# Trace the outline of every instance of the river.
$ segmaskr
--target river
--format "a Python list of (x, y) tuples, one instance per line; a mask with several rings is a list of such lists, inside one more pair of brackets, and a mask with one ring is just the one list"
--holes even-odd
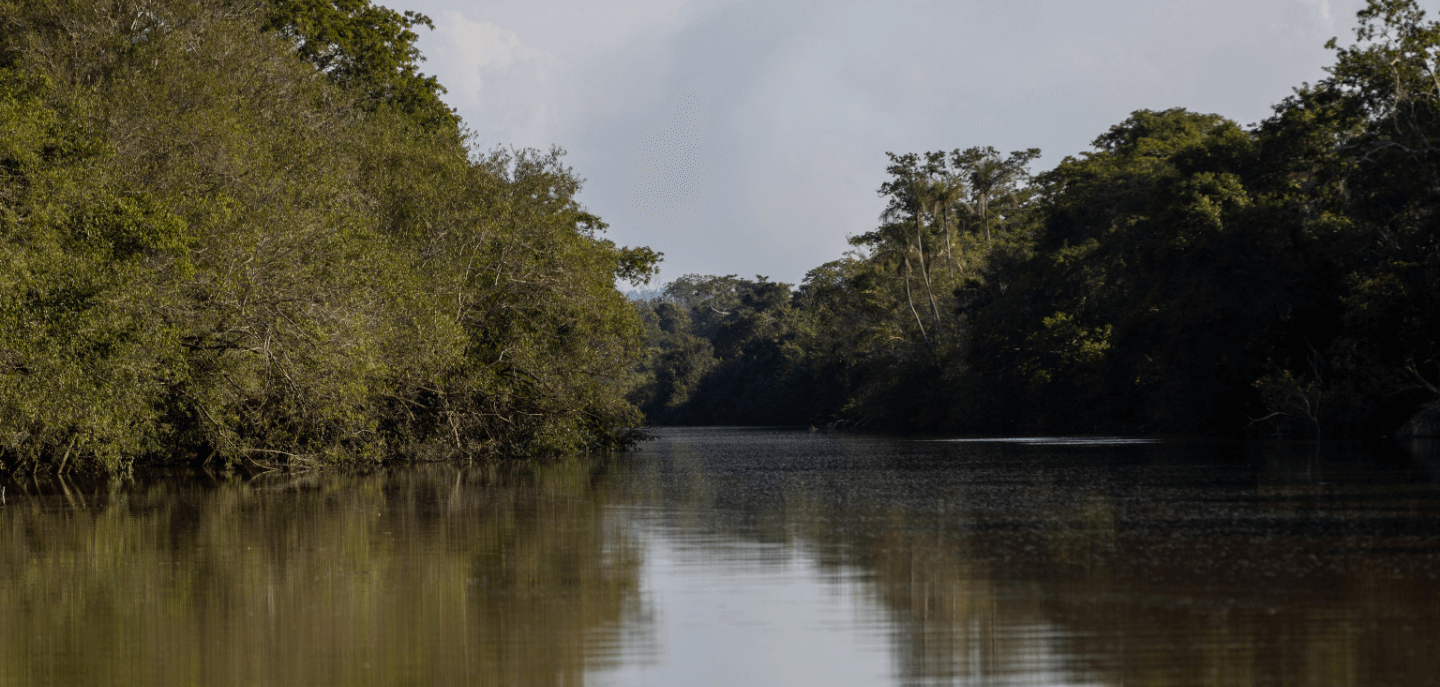
[(1425, 445), (1415, 451), (1100, 437), (1007, 439), (907, 438), (783, 429), (667, 429), (635, 451), (610, 458), (515, 465), (423, 465), (359, 473), (147, 474), (112, 480), (17, 476), (0, 479), (0, 685), (1440, 685), (1440, 462)]

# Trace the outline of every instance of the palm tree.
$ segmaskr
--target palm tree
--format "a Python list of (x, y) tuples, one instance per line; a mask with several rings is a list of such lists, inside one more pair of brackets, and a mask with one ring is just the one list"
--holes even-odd
[(931, 152), (926, 154), (927, 160), (927, 168), (931, 172), (926, 195), (929, 201), (929, 213), (939, 221), (946, 243), (947, 274), (953, 280), (955, 270), (954, 266), (951, 227), (949, 221), (950, 210), (964, 195), (968, 190), (964, 176), (945, 169), (945, 156), (943, 152)]
[(979, 217), (984, 230), (987, 244), (991, 242), (991, 205), (997, 199), (1008, 198), (1013, 201), (1019, 185), (1028, 178), (1028, 165), (1042, 153), (1038, 148), (1012, 152), (1009, 158), (1003, 160), (995, 148), (986, 146), (952, 151), (951, 157), (954, 167), (967, 175), (970, 188), (970, 200), (962, 204), (974, 215)]
[[(886, 169), (895, 179), (883, 184), (879, 190), (881, 195), (890, 197), (890, 201), (880, 219), (892, 225), (903, 227), (908, 224), (914, 228), (914, 258), (922, 277), (931, 311), (934, 325), (937, 335), (943, 336), (943, 323), (934, 296), (923, 239), (925, 231), (924, 215), (932, 202), (929, 192), (932, 165), (920, 166), (918, 155), (911, 153), (898, 156), (887, 152), (892, 164)], [(908, 276), (911, 256), (906, 255), (905, 260), (907, 275), (907, 298), (909, 294)]]
[(869, 261), (873, 264), (882, 265), (893, 258), (900, 276), (908, 307), (927, 346), (930, 346), (930, 340), (925, 326), (915, 307), (910, 282), (913, 270), (911, 263), (919, 257), (915, 249), (908, 241), (908, 230), (903, 222), (889, 222), (882, 224), (877, 230), (849, 239), (852, 245), (870, 247)]

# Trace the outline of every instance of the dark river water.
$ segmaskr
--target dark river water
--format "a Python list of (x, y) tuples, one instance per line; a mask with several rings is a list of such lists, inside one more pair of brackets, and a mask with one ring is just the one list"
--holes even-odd
[(669, 429), (637, 451), (603, 460), (500, 467), (432, 465), (360, 474), (160, 475), (99, 482), (50, 477), (0, 479), (0, 685), (1440, 685), (1440, 463), (1432, 446), (1379, 451), (1292, 445), (1089, 439), (923, 440), (787, 429)]

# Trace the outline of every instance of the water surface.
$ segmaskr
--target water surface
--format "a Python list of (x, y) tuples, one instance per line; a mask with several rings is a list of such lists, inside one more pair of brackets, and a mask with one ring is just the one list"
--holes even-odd
[(945, 440), (734, 428), (665, 430), (658, 440), (619, 458), (510, 467), (422, 466), (365, 474), (150, 476), (100, 482), (40, 477), (0, 479), (0, 685), (415, 685), (949, 685), (1421, 685), (1440, 684), (1440, 460), (1407, 452), (1082, 437)]

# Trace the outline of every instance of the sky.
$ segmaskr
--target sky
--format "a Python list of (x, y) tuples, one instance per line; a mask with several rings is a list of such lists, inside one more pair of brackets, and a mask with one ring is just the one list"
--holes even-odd
[(665, 254), (660, 279), (665, 282), (686, 274), (734, 274), (799, 284), (809, 269), (844, 256), (847, 237), (874, 229), (884, 204), (875, 191), (885, 179), (886, 154), (992, 146), (1004, 152), (1039, 146), (1044, 154), (1031, 170), (1042, 171), (1089, 148), (1090, 142), (1136, 110), (1180, 107), (1227, 116), (1245, 125), (1260, 121), (1297, 86), (1323, 78), (1333, 56), (1323, 45), (1333, 36), (1347, 43), (1363, 0), (1061, 0), (951, 1), (647, 0), (601, 3), (590, 0), (377, 0), (395, 10), (417, 10), (433, 18), (435, 31), (421, 30), (422, 71), (437, 76), (480, 147), (564, 148), (568, 164), (586, 181), (578, 200), (610, 225), (606, 235), (620, 245), (646, 245)]

